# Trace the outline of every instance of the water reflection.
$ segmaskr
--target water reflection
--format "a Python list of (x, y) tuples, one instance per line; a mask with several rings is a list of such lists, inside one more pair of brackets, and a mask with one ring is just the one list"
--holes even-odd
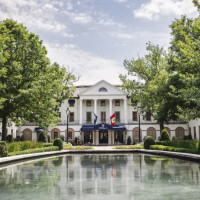
[(0, 169), (0, 187), (1, 199), (40, 199), (44, 200), (67, 199), (67, 198), (74, 199), (146, 199), (199, 199), (200, 192), (199, 189), (200, 183), (199, 181), (200, 165), (184, 161), (140, 154), (110, 155), (102, 154), (92, 155), (70, 155), (41, 160), (19, 165), (14, 165), (4, 169)]

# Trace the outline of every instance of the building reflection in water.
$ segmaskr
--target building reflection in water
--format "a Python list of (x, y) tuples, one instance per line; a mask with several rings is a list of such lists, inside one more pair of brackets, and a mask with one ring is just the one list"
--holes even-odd
[[(154, 199), (159, 199), (160, 195), (168, 195), (168, 198), (176, 199), (177, 191), (183, 192), (178, 196), (185, 200), (190, 194), (190, 199), (195, 199), (195, 195), (200, 195), (199, 188), (200, 184), (199, 180), (200, 166), (199, 164), (155, 156), (140, 154), (102, 154), (80, 155), (76, 154), (74, 155), (67, 155), (19, 165), (14, 165), (0, 170), (0, 191), (2, 199), (16, 199), (18, 198), (25, 199), (29, 196), (39, 199), (63, 199), (66, 197), (80, 199), (95, 199), (95, 197), (100, 196), (105, 199), (115, 198), (116, 199), (136, 199), (142, 195), (144, 200), (147, 195), (154, 195)], [(187, 191), (183, 189), (187, 187)]]

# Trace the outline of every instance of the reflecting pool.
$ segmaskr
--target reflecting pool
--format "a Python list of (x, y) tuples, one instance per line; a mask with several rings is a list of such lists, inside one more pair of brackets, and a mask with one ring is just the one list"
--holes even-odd
[(18, 164), (0, 168), (0, 199), (5, 200), (63, 200), (72, 199), (91, 200), (97, 199), (112, 200), (124, 200), (128, 199), (135, 200), (146, 200), (150, 199), (163, 200), (175, 199), (190, 200), (200, 199), (200, 165), (195, 163), (179, 160), (161, 157), (142, 154), (81, 154), (75, 154), (56, 157)]

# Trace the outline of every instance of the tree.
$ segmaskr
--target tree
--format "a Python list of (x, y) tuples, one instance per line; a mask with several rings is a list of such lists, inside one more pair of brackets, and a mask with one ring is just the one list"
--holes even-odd
[(8, 118), (18, 124), (19, 124), (25, 121), (32, 121), (41, 127), (45, 128), (60, 121), (58, 110), (60, 105), (64, 99), (69, 98), (72, 94), (74, 88), (73, 85), (75, 78), (72, 74), (68, 73), (64, 67), (61, 68), (57, 63), (51, 64), (47, 56), (47, 50), (42, 44), (42, 42), (37, 35), (28, 32), (25, 26), (9, 19), (0, 22), (0, 92), (0, 118), (2, 118), (2, 140), (5, 140), (7, 135), (6, 127)]
[[(195, 119), (200, 117), (200, 67), (199, 69), (200, 63), (200, 48), (199, 50), (200, 42), (200, 16), (194, 19), (190, 19), (185, 16), (182, 16), (181, 19), (176, 19), (171, 25), (171, 29), (172, 29), (171, 33), (172, 37), (171, 44), (170, 48), (172, 53), (170, 61), (170, 71), (171, 75), (170, 80), (175, 79), (175, 78), (179, 80), (180, 84), (177, 85), (171, 84), (171, 88), (173, 88), (171, 95), (176, 96), (177, 91), (183, 100), (184, 101), (180, 104), (178, 106), (180, 112), (179, 117), (185, 120)], [(193, 1), (198, 8), (200, 7), (197, 1)]]
[(177, 110), (176, 105), (177, 98), (171, 99), (168, 92), (171, 90), (169, 86), (168, 79), (169, 75), (168, 70), (169, 66), (168, 65), (168, 54), (161, 48), (157, 45), (153, 45), (149, 42), (147, 45), (146, 49), (148, 53), (142, 58), (138, 58), (137, 60), (125, 60), (124, 65), (128, 72), (128, 75), (120, 75), (120, 78), (123, 83), (123, 89), (129, 93), (132, 102), (131, 105), (135, 107), (140, 105), (142, 113), (150, 112), (154, 118), (160, 125), (160, 132), (164, 127), (164, 122), (168, 123), (170, 119), (175, 119)]

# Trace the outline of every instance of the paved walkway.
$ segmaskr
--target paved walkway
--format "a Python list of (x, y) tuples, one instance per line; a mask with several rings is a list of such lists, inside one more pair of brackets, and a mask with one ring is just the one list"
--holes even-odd
[(196, 162), (200, 163), (200, 155), (196, 154), (182, 153), (177, 152), (161, 151), (155, 150), (135, 149), (112, 149), (116, 146), (93, 146), (93, 149), (85, 150), (67, 150), (55, 151), (38, 153), (28, 154), (14, 156), (6, 157), (0, 157), (0, 166), (5, 164), (9, 164), (17, 162), (20, 162), (28, 160), (37, 159), (47, 157), (62, 155), (67, 154), (77, 154), (77, 153), (81, 154), (85, 154), (104, 153), (142, 153), (154, 155), (164, 156), (182, 159)]

